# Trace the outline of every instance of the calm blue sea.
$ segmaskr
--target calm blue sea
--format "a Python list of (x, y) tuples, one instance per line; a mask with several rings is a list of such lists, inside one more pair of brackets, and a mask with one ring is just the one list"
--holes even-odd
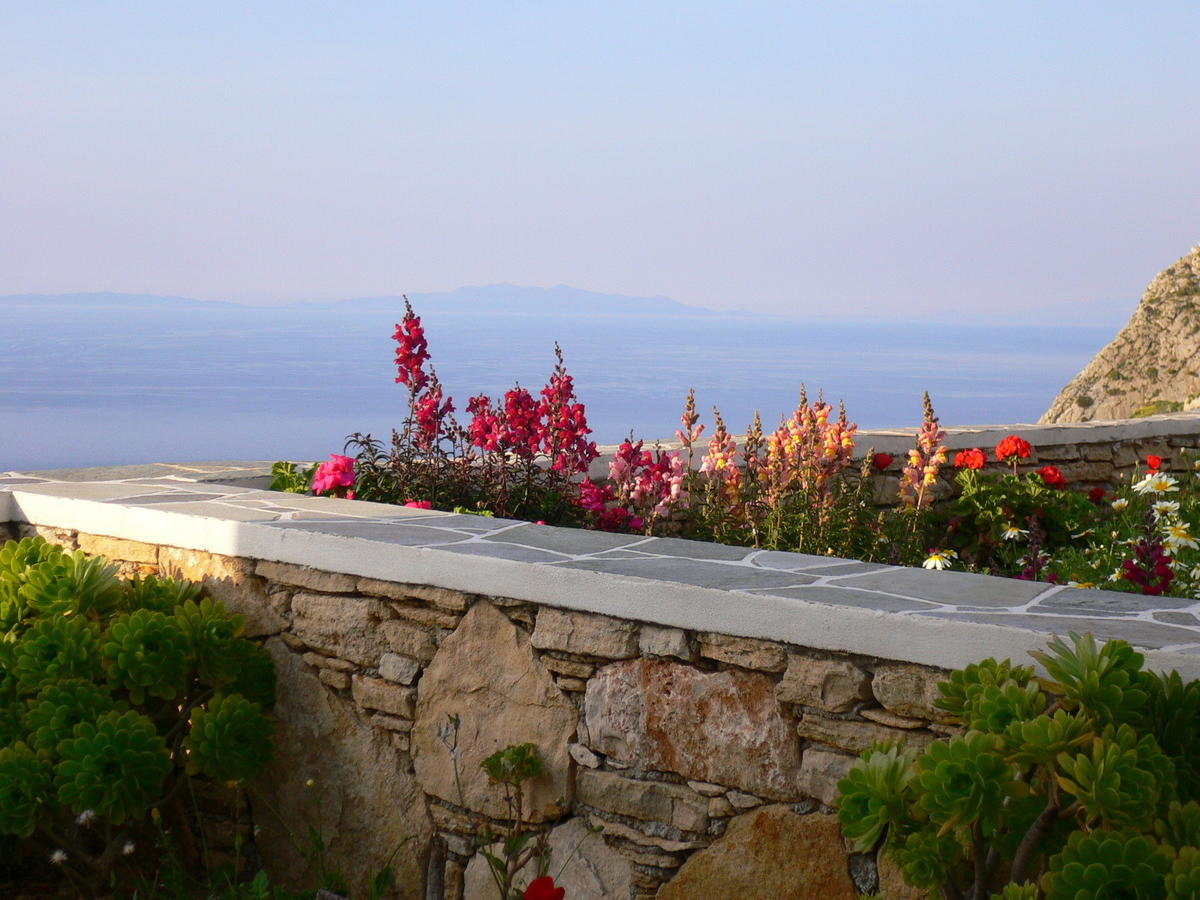
[[(394, 382), (392, 331), (398, 313), (307, 309), (208, 308), (159, 310), (72, 310), (69, 319), (32, 306), (6, 310), (0, 341), (0, 470), (153, 462), (234, 459), (320, 458), (342, 449), (346, 434), (362, 430), (386, 437), (401, 420), (406, 392)], [(559, 341), (599, 443), (617, 442), (631, 431), (648, 439), (672, 436), (687, 389), (695, 386), (701, 411), (718, 405), (732, 429), (742, 431), (757, 408), (768, 426), (794, 406), (800, 384), (845, 402), (851, 418), (863, 427), (913, 425), (921, 418), (921, 392), (928, 389), (943, 424), (1035, 422), (1064, 384), (1114, 335), (1112, 326), (1045, 329), (1012, 326), (937, 324), (821, 324), (748, 317), (684, 317), (524, 316), (427, 312), (424, 317), (434, 364), (461, 411), (471, 393), (503, 391), (517, 380), (536, 392), (553, 367), (553, 342)]]

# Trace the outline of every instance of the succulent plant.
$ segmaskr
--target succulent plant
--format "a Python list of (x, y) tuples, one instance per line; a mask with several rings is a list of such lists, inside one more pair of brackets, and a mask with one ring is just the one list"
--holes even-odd
[(993, 900), (1038, 900), (1039, 894), (1036, 884), (1026, 882), (1020, 885), (1014, 884), (1007, 885), (1000, 891), (992, 895)]
[(0, 547), (0, 582), (8, 581), (23, 584), (29, 569), (48, 559), (65, 556), (66, 552), (59, 546), (51, 543), (39, 536), (25, 538), (19, 541), (9, 541)]
[(149, 696), (170, 700), (183, 693), (191, 671), (189, 643), (177, 619), (157, 611), (140, 609), (130, 613), (116, 617), (102, 637), (100, 647), (109, 681), (113, 684), (126, 689), (132, 702), (139, 705)]
[(229, 650), (230, 657), (237, 664), (237, 675), (229, 687), (230, 693), (239, 693), (251, 702), (258, 703), (265, 711), (274, 707), (276, 692), (276, 673), (273, 659), (265, 648), (248, 640), (238, 640), (233, 643)]
[(1166, 895), (1167, 900), (1194, 900), (1200, 896), (1200, 849), (1193, 847), (1182, 848), (1172, 863), (1171, 868), (1165, 879)]
[(1032, 667), (1014, 666), (1009, 659), (998, 663), (994, 658), (988, 658), (978, 663), (970, 664), (963, 669), (952, 672), (947, 681), (941, 683), (938, 688), (942, 696), (934, 705), (960, 721), (968, 721), (973, 715), (972, 708), (977, 698), (986, 686), (1000, 686), (1011, 681), (1022, 687), (1030, 683), (1033, 677)]
[(154, 610), (170, 614), (187, 600), (199, 600), (202, 590), (201, 585), (172, 577), (160, 577), (152, 574), (144, 576), (136, 576), (126, 581), (125, 588), (129, 608)]
[(978, 820), (985, 832), (993, 831), (999, 823), (1005, 796), (1010, 789), (1014, 773), (1012, 765), (1002, 756), (1000, 739), (996, 735), (972, 732), (964, 736), (956, 736), (949, 741), (933, 743), (917, 761), (917, 780), (923, 792), (918, 803), (932, 821), (949, 829), (964, 827)]
[(1155, 833), (1162, 844), (1175, 848), (1190, 847), (1200, 847), (1200, 803), (1190, 800), (1187, 804), (1172, 803), (1166, 815), (1160, 818), (1155, 824)]
[(1057, 710), (1052, 716), (1044, 714), (1011, 723), (1005, 730), (1005, 737), (1011, 749), (1008, 759), (1022, 765), (1047, 765), (1052, 763), (1061, 755), (1073, 751), (1094, 737), (1091, 722), (1087, 718), (1069, 713), (1064, 710)]
[(1072, 834), (1063, 850), (1050, 858), (1049, 870), (1041, 885), (1049, 900), (1107, 900), (1114, 897), (1147, 898), (1162, 898), (1165, 892), (1164, 878), (1171, 864), (1151, 838), (1129, 831), (1099, 831), (1091, 834), (1077, 831)]
[(57, 760), (57, 748), (60, 742), (73, 736), (75, 725), (96, 720), (100, 715), (113, 709), (116, 703), (106, 687), (89, 680), (70, 679), (46, 684), (34, 699), (29, 700), (23, 723), (28, 735), (27, 741), (40, 757)]
[(187, 757), (188, 774), (201, 773), (220, 781), (246, 781), (258, 775), (269, 760), (272, 748), (271, 723), (257, 703), (252, 703), (239, 694), (216, 695), (206, 706), (192, 710), (192, 727), (183, 744)]
[(206, 597), (200, 601), (188, 600), (179, 606), (175, 615), (189, 641), (199, 678), (206, 683), (218, 687), (230, 684), (238, 676), (238, 662), (229, 651), (244, 628), (244, 618), (239, 615), (230, 616), (226, 611), (223, 603)]
[(1163, 751), (1171, 758), (1175, 765), (1177, 784), (1181, 798), (1200, 800), (1200, 755), (1196, 752), (1200, 744), (1200, 681), (1184, 682), (1176, 671), (1168, 675), (1143, 672), (1142, 686), (1149, 696), (1149, 701), (1143, 710), (1143, 718), (1140, 727), (1154, 735)]
[(97, 625), (81, 617), (57, 617), (41, 618), (28, 628), (12, 649), (12, 673), (20, 691), (32, 694), (49, 682), (61, 679), (79, 678), (92, 679), (100, 673)]
[(1105, 828), (1128, 826), (1141, 827), (1153, 821), (1163, 792), (1172, 792), (1173, 765), (1161, 752), (1152, 736), (1144, 735), (1140, 740), (1130, 725), (1123, 724), (1118, 728), (1108, 727), (1086, 752), (1060, 756), (1058, 785), (1078, 800), (1088, 822), (1100, 822)]
[(909, 810), (912, 800), (911, 783), (914, 777), (913, 754), (894, 746), (876, 746), (866, 751), (838, 785), (841, 796), (838, 815), (842, 824), (844, 837), (853, 842), (857, 850), (865, 851), (874, 847), (889, 827), (903, 827), (911, 821)]
[(57, 794), (60, 801), (77, 815), (88, 809), (116, 824), (143, 815), (171, 769), (171, 758), (163, 739), (147, 716), (132, 710), (122, 713), (114, 710), (104, 714), (94, 723), (82, 723), (76, 726), (73, 737), (62, 742), (59, 747), (61, 760), (56, 769)]
[(29, 607), (42, 615), (66, 614), (98, 616), (112, 612), (124, 603), (125, 595), (116, 567), (99, 557), (87, 557), (81, 550), (58, 557), (52, 557), (39, 563), (28, 570), (26, 582), (18, 591)]
[(967, 724), (970, 729), (987, 732), (1003, 732), (1010, 724), (1028, 719), (1039, 714), (1046, 708), (1046, 698), (1035, 683), (1020, 684), (1013, 679), (1000, 684), (984, 685), (970, 704)]
[(1115, 640), (1099, 645), (1091, 634), (1081, 635), (1070, 633), (1071, 647), (1056, 636), (1048, 644), (1049, 652), (1032, 651), (1031, 655), (1043, 664), (1055, 682), (1051, 687), (1057, 693), (1061, 693), (1072, 706), (1076, 706), (1103, 725), (1127, 721), (1147, 704), (1149, 696), (1143, 685), (1141, 670), (1144, 658), (1125, 641)]
[(51, 784), (51, 774), (49, 765), (43, 761), (24, 743), (18, 742), (0, 749), (0, 834), (28, 837), (35, 829), (39, 812), (49, 795)]
[(903, 841), (891, 847), (888, 851), (893, 860), (903, 871), (908, 882), (914, 886), (928, 889), (952, 881), (955, 870), (963, 864), (967, 858), (962, 844), (952, 834), (941, 834), (935, 829), (926, 827), (909, 834)]

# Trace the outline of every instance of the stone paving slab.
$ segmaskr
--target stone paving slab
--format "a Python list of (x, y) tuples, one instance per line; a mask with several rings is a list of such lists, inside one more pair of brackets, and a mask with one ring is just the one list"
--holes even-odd
[[(210, 552), (239, 553), (246, 547), (294, 547), (283, 555), (261, 557), (306, 564), (314, 555), (352, 574), (400, 579), (425, 577), (438, 586), (488, 593), (492, 578), (506, 585), (507, 596), (637, 617), (675, 627), (690, 627), (686, 610), (693, 607), (707, 630), (767, 638), (797, 631), (784, 617), (801, 617), (805, 644), (923, 662), (932, 654), (965, 661), (990, 652), (995, 640), (1024, 634), (1031, 649), (1053, 633), (1092, 631), (1099, 638), (1121, 637), (1142, 648), (1168, 651), (1200, 671), (1200, 601), (1071, 588), (950, 571), (937, 572), (810, 555), (725, 546), (694, 541), (559, 528), (510, 520), (268, 491), (249, 486), (221, 484), (221, 473), (236, 473), (236, 480), (263, 475), (261, 463), (159, 465), (40, 473), (0, 473), (0, 513), (12, 519), (35, 514), (45, 524), (166, 543), (170, 531), (213, 543)], [(647, 598), (626, 613), (632, 596)], [(941, 645), (956, 644), (961, 653), (951, 652)]]

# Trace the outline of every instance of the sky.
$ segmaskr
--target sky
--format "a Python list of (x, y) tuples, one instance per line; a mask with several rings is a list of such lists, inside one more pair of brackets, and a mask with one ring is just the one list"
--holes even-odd
[(1151, 277), (1200, 241), (1200, 117), (1198, 113), (1200, 3), (1088, 0), (845, 0), (801, 3), (511, 2), (96, 2), (0, 3), (0, 294), (131, 291), (265, 304), (452, 289), (467, 284), (569, 285), (602, 292), (667, 296), (688, 304), (781, 314), (903, 318), (1005, 313), (1026, 317), (1051, 305), (1135, 301)]

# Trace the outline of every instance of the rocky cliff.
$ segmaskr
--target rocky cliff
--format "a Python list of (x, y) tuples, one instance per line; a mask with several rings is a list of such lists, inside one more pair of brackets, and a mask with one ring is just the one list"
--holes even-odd
[(1200, 244), (1191, 252), (1157, 275), (1150, 283), (1128, 324), (1060, 393), (1040, 421), (1044, 423), (1066, 423), (1135, 417), (1195, 407), (1200, 401)]

